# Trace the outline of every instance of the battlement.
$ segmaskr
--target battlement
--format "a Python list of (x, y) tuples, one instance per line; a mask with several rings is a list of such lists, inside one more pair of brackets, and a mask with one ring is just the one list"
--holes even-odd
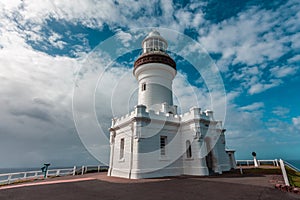
[(134, 118), (142, 118), (154, 120), (165, 121), (176, 123), (185, 122), (196, 119), (212, 122), (221, 126), (222, 126), (222, 122), (220, 121), (216, 121), (214, 120), (213, 111), (209, 110), (201, 111), (201, 108), (193, 107), (187, 112), (182, 114), (177, 114), (177, 106), (172, 106), (168, 105), (165, 103), (163, 103), (158, 111), (152, 110), (147, 110), (146, 106), (142, 105), (139, 105), (135, 106), (134, 110), (128, 114), (122, 116), (118, 118), (113, 118), (112, 121), (112, 127), (121, 125), (127, 123), (133, 119)]
[[(130, 113), (122, 116), (118, 118), (113, 118), (112, 121), (112, 127), (117, 126), (118, 126), (125, 123), (134, 118), (148, 118), (154, 120), (168, 121), (176, 123), (179, 123), (180, 121), (180, 115), (176, 114), (173, 114), (174, 113), (169, 111), (172, 110), (174, 111), (176, 109), (178, 108), (175, 106), (169, 106), (164, 103), (163, 105), (162, 103), (162, 109), (158, 111), (151, 110), (147, 110), (146, 106), (142, 105), (139, 105), (135, 106), (135, 110)], [(172, 107), (175, 108), (175, 109), (172, 109)], [(178, 111), (176, 110), (176, 112), (175, 113)]]
[(182, 121), (186, 121), (190, 119), (203, 119), (209, 121), (214, 121), (213, 111), (209, 110), (202, 111), (201, 108), (193, 107), (189, 109), (189, 111), (179, 116), (182, 118)]

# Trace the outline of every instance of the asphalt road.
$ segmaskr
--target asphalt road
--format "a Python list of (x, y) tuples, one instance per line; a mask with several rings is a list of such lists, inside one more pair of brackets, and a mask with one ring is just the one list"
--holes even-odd
[[(52, 184), (39, 185), (24, 187), (6, 189), (0, 190), (0, 199), (3, 200), (72, 200), (77, 200), (99, 199), (104, 200), (119, 199), (130, 200), (135, 199), (139, 200), (156, 199), (170, 200), (179, 199), (184, 199), (215, 200), (213, 199), (240, 200), (246, 199), (253, 200), (285, 200), (300, 199), (300, 195), (282, 192), (271, 187), (243, 184), (228, 180), (226, 182), (215, 179), (183, 177), (171, 178), (166, 180), (154, 182), (139, 182), (123, 183), (109, 182), (97, 179), (77, 182), (72, 182)], [(236, 180), (234, 177), (232, 180)]]

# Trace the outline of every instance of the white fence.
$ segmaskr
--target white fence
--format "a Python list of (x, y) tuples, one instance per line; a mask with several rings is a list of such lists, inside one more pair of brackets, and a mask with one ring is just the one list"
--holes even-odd
[[(59, 176), (74, 175), (83, 175), (84, 173), (93, 172), (99, 172), (103, 170), (107, 170), (108, 168), (107, 166), (103, 166), (99, 165), (97, 166), (85, 166), (79, 167), (79, 168), (75, 166), (72, 168), (52, 169), (47, 170), (46, 178), (51, 177)], [(44, 178), (44, 174), (45, 173), (40, 170), (38, 171), (32, 171), (18, 172), (10, 173), (0, 174), (0, 185), (14, 183), (14, 182), (30, 180), (38, 179), (42, 179)]]
[[(258, 161), (258, 165), (268, 165), (279, 166), (279, 160), (275, 159), (273, 160), (256, 160)], [(236, 165), (239, 166), (254, 166), (254, 160), (236, 160)]]
[(298, 172), (300, 172), (300, 169), (299, 169), (293, 165), (286, 161), (283, 161), (285, 165), (289, 167), (295, 171)]
[[(288, 186), (290, 185), (289, 182), (287, 174), (285, 167), (286, 166), (290, 167), (292, 169), (297, 172), (300, 172), (300, 170), (296, 167), (286, 161), (284, 161), (281, 159), (278, 160), (276, 159), (272, 160), (258, 160), (258, 165), (272, 165), (278, 167), (280, 166), (284, 180), (285, 185)], [(254, 166), (254, 160), (236, 160), (237, 167), (238, 166)], [(242, 174), (242, 168), (240, 168), (241, 172)]]

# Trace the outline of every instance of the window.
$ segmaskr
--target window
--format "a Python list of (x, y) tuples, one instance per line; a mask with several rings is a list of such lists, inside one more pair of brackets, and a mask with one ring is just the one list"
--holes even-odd
[(159, 45), (159, 42), (156, 38), (154, 41), (154, 50), (156, 51), (160, 50), (158, 49)]
[(142, 86), (142, 91), (145, 91), (146, 89), (146, 83), (143, 83)]
[(187, 158), (191, 158), (192, 157), (192, 153), (191, 144), (189, 140), (187, 140), (186, 143), (186, 156)]
[(166, 150), (167, 136), (161, 136), (160, 139), (160, 152), (161, 156), (165, 156), (166, 154)]
[(124, 138), (122, 138), (120, 142), (120, 159), (123, 159), (124, 157)]

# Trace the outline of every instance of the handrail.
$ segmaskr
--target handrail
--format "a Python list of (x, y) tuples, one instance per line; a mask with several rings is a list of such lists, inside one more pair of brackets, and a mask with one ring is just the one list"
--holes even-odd
[(281, 171), (282, 171), (282, 175), (284, 180), (284, 182), (286, 186), (290, 186), (287, 174), (285, 167), (284, 161), (281, 159), (279, 160)]
[(40, 171), (30, 171), (18, 172), (14, 172), (10, 173), (0, 174), (0, 178), (2, 176), (12, 175), (15, 175), (27, 173), (27, 174), (39, 172), (42, 173), (42, 171), (38, 170)]
[[(265, 162), (269, 162), (277, 160), (277, 159), (272, 160), (274, 159), (269, 159), (267, 160), (259, 160), (257, 161)], [(252, 160), (235, 160), (238, 162), (244, 162), (248, 161), (251, 162), (255, 162)]]
[[(269, 163), (275, 166), (279, 166), (279, 165), (278, 161), (279, 162), (277, 159), (271, 160), (273, 159), (267, 159), (265, 160), (257, 160), (259, 166), (260, 165), (264, 165), (265, 163)], [(254, 165), (254, 160), (236, 160), (236, 165), (239, 165), (246, 164), (247, 166)]]
[(290, 163), (286, 161), (283, 161), (285, 165), (286, 165), (294, 170), (294, 171), (299, 172), (300, 172), (300, 170), (296, 167)]
[[(40, 170), (38, 171), (30, 171), (16, 172), (0, 174), (0, 185), (3, 184), (9, 184), (14, 182), (23, 180), (34, 179), (44, 178), (44, 173)], [(97, 166), (88, 165), (86, 166), (82, 166), (82, 168), (78, 168), (75, 166), (72, 168), (51, 169), (48, 170), (45, 178), (49, 177), (50, 176), (61, 176), (70, 175), (83, 174), (88, 172), (91, 171), (87, 169), (92, 168), (92, 171), (95, 171), (100, 172), (102, 168), (103, 169), (107, 169), (109, 167), (107, 166), (95, 165)]]

